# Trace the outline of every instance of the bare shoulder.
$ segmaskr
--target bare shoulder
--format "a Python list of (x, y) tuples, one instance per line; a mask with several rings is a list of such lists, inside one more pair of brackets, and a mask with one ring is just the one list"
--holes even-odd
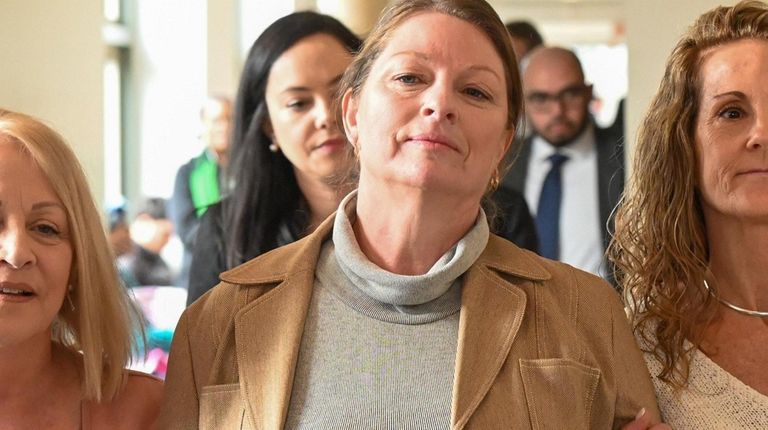
[(118, 396), (111, 401), (94, 405), (92, 417), (95, 428), (105, 428), (125, 430), (142, 429), (152, 429), (156, 428), (163, 395), (163, 382), (156, 377), (143, 373), (130, 370), (126, 370), (127, 378), (125, 386)]

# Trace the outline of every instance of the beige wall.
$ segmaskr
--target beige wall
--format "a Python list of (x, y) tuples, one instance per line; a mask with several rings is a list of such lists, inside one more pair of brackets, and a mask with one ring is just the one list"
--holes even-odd
[(101, 202), (103, 193), (102, 104), (102, 64), (105, 48), (101, 41), (102, 10), (100, 0), (75, 0), (59, 1), (37, 0), (2, 0), (0, 8), (0, 57), (2, 61), (0, 68), (0, 106), (30, 114), (42, 118), (60, 132), (70, 142), (84, 166), (97, 200)]
[(737, 2), (730, 0), (692, 0), (680, 1), (658, 0), (625, 0), (627, 39), (629, 55), (629, 87), (627, 105), (626, 140), (629, 147), (633, 144), (638, 128), (663, 75), (666, 60), (680, 36), (694, 21), (701, 14), (718, 5), (732, 5)]
[[(377, 20), (380, 13), (388, 3), (388, 0), (338, 0), (332, 5), (327, 5), (333, 7), (319, 8), (320, 12), (329, 14), (335, 17), (345, 24), (354, 32), (359, 35), (365, 35), (370, 32)], [(324, 5), (320, 2), (316, 2), (318, 7)]]
[(237, 87), (242, 66), (242, 62), (239, 55), (237, 41), (239, 36), (238, 15), (239, 9), (237, 0), (207, 0), (207, 93), (234, 97)]

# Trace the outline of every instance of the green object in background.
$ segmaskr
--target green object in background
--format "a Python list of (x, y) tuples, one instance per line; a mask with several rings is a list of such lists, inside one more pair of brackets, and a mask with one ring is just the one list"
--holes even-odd
[(220, 192), (218, 182), (218, 165), (206, 152), (195, 159), (195, 165), (190, 173), (189, 182), (189, 187), (192, 200), (198, 218), (202, 216), (210, 205), (217, 203), (220, 199)]

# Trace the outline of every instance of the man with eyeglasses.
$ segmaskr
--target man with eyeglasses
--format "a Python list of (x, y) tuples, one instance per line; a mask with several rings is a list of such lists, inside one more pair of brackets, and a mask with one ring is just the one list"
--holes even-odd
[(592, 98), (592, 87), (586, 83), (580, 62), (572, 51), (555, 47), (537, 48), (530, 53), (522, 75), (526, 114), (533, 132), (522, 144), (519, 155), (502, 185), (523, 193), (536, 219), (540, 255), (562, 261), (611, 280), (603, 254), (609, 239), (607, 226), (612, 209), (617, 203), (623, 188), (623, 152), (619, 144), (622, 137), (614, 132), (596, 127), (589, 111), (589, 104)]

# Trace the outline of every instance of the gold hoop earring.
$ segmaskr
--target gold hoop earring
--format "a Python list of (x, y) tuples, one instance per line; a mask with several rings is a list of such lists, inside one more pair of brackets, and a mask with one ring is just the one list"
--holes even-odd
[(489, 189), (492, 193), (493, 192), (498, 189), (498, 188), (500, 184), (500, 176), (498, 167), (497, 167), (494, 172), (489, 182)]

